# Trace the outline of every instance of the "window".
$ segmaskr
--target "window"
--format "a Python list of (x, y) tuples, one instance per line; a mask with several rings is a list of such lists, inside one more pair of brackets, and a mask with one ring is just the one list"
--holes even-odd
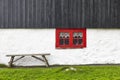
[(83, 40), (82, 42), (83, 34), (82, 32), (74, 32), (73, 35), (73, 44), (76, 45), (82, 45), (82, 44)]
[(77, 28), (79, 29), (74, 28), (72, 29), (56, 29), (56, 48), (82, 48), (86, 47), (86, 29), (81, 29)]
[(69, 45), (69, 40), (70, 34), (67, 32), (60, 32), (59, 37), (60, 37), (59, 40), (60, 38), (59, 43), (61, 45)]

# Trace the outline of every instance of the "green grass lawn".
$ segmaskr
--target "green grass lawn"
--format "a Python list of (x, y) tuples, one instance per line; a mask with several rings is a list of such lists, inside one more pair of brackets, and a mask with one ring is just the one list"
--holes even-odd
[[(64, 67), (59, 67), (43, 68), (0, 68), (0, 80), (120, 80), (120, 66), (62, 66)], [(71, 67), (76, 70), (72, 70), (70, 69)]]

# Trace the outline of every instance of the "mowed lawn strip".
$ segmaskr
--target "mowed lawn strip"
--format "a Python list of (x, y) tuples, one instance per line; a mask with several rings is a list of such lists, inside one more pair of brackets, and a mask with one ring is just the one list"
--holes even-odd
[(0, 80), (120, 80), (120, 66), (62, 66), (64, 67), (59, 67), (43, 68), (0, 68)]

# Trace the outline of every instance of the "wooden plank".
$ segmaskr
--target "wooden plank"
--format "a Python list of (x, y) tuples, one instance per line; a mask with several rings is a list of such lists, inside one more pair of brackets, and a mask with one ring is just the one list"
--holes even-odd
[(21, 56), (21, 57), (13, 61), (14, 62), (15, 62), (25, 57), (26, 56)]
[(49, 64), (48, 61), (45, 56), (46, 55), (42, 55), (43, 58), (45, 62), (47, 68), (48, 66), (49, 68)]
[(46, 62), (44, 60), (35, 56), (30, 56), (32, 57), (39, 60), (43, 62)]
[(13, 67), (13, 61), (15, 56), (11, 56), (11, 58), (9, 62), (9, 67)]
[(0, 0), (0, 25), (2, 28), (3, 24), (3, 0)]
[(0, 28), (120, 28), (120, 4), (120, 0), (0, 0)]
[(10, 54), (6, 55), (7, 57), (12, 56), (27, 56), (38, 55), (38, 56), (41, 55), (41, 56), (44, 55), (50, 55), (50, 53), (42, 53), (44, 54), (41, 53), (39, 54)]

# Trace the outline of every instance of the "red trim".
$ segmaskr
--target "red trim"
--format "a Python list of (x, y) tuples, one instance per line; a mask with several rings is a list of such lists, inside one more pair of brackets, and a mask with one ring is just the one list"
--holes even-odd
[[(56, 48), (82, 48), (86, 47), (86, 29), (84, 28), (69, 28), (71, 29), (67, 28), (63, 29), (61, 28), (57, 28), (56, 31)], [(66, 32), (70, 33), (69, 44), (70, 45), (60, 45), (59, 42), (60, 38), (59, 40), (59, 33), (61, 32)], [(83, 34), (83, 39), (82, 37), (83, 41), (83, 44), (81, 45), (77, 45), (77, 46), (73, 44), (73, 33), (75, 32), (82, 32)]]

